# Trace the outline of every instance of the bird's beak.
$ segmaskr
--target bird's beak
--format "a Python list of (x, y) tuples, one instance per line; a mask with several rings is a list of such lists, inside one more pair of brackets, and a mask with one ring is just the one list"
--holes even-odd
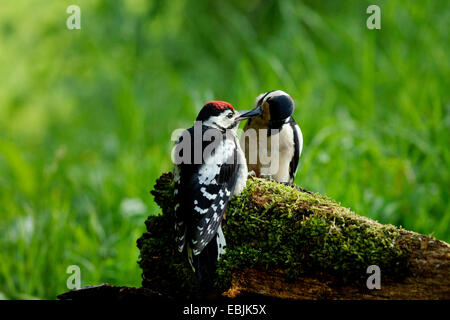
[(260, 106), (258, 106), (253, 109), (249, 111), (248, 110), (244, 111), (239, 111), (239, 117), (236, 118), (236, 121), (239, 121), (254, 117), (255, 116), (260, 115), (262, 114), (262, 110)]

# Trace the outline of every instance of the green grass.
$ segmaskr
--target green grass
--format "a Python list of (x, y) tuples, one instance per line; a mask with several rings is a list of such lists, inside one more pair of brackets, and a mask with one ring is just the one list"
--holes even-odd
[[(146, 215), (159, 212), (149, 192), (159, 174), (170, 169), (170, 136), (173, 129), (190, 126), (203, 103), (210, 99), (225, 100), (242, 109), (249, 108), (257, 94), (272, 89), (284, 89), (296, 102), (295, 117), (304, 132), (304, 148), (296, 183), (305, 188), (325, 194), (362, 215), (450, 241), (449, 167), (450, 81), (448, 24), (450, 13), (448, 1), (377, 1), (381, 8), (382, 30), (374, 31), (365, 28), (367, 1), (251, 1), (195, 1), (188, 5), (186, 0), (172, 1), (21, 1), (3, 0), (0, 9), (0, 298), (51, 298), (66, 290), (67, 265), (80, 265), (83, 285), (106, 283), (140, 286), (140, 271), (137, 264), (138, 252), (135, 242), (143, 231)], [(82, 13), (82, 30), (68, 31), (65, 26), (66, 6), (79, 3)], [(127, 208), (128, 199), (135, 199), (136, 208)]]

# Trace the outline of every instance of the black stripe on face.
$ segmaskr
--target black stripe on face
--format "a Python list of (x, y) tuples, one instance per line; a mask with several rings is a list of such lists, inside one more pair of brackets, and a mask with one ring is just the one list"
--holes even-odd
[(272, 90), (272, 91), (267, 92), (258, 100), (257, 105), (258, 106), (260, 106), (264, 100), (267, 96), (268, 95), (276, 90)]
[(295, 121), (290, 121), (289, 123), (292, 130), (293, 130), (294, 144), (294, 152), (293, 157), (289, 165), (290, 169), (289, 174), (290, 172), (290, 179), (292, 180), (291, 183), (293, 183), (299, 160), (299, 137), (298, 132), (296, 129), (296, 125)]
[(214, 124), (218, 127), (216, 128), (220, 128), (218, 129), (222, 131), (225, 132), (227, 128), (225, 128), (219, 125), (215, 122), (212, 123)]
[(239, 123), (240, 122), (234, 122), (233, 124), (227, 127), (227, 129), (233, 129), (237, 127)]

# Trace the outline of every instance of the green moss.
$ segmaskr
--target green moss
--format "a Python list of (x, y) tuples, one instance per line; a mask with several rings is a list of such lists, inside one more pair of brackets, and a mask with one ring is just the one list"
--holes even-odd
[[(296, 188), (261, 179), (249, 179), (246, 188), (240, 196), (235, 198), (229, 203), (223, 225), (223, 229), (227, 242), (227, 252), (219, 262), (216, 283), (219, 288), (226, 289), (229, 285), (234, 271), (254, 267), (270, 269), (284, 269), (288, 279), (294, 279), (300, 275), (326, 274), (343, 283), (367, 277), (366, 270), (368, 266), (374, 264), (380, 266), (384, 276), (395, 278), (404, 276), (406, 269), (406, 252), (402, 251), (397, 242), (400, 230), (391, 225), (382, 225), (354, 213), (332, 200), (320, 195), (300, 191)], [(154, 289), (168, 288), (176, 284), (176, 288), (170, 288), (169, 293), (187, 296), (192, 283), (192, 272), (187, 264), (175, 251), (173, 237), (172, 183), (170, 175), (163, 175), (157, 184), (154, 193), (155, 199), (163, 209), (163, 216), (149, 217), (147, 228), (151, 236), (147, 235), (140, 245), (141, 254), (140, 263), (143, 270), (144, 285), (152, 285)], [(158, 260), (148, 258), (155, 255), (159, 256)], [(182, 281), (183, 290), (179, 289)]]

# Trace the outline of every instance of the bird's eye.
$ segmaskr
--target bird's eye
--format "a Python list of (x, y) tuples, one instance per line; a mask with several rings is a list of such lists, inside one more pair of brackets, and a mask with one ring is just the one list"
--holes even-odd
[(230, 112), (228, 115), (227, 113), (227, 118), (231, 119), (233, 116), (232, 112), (231, 114)]

